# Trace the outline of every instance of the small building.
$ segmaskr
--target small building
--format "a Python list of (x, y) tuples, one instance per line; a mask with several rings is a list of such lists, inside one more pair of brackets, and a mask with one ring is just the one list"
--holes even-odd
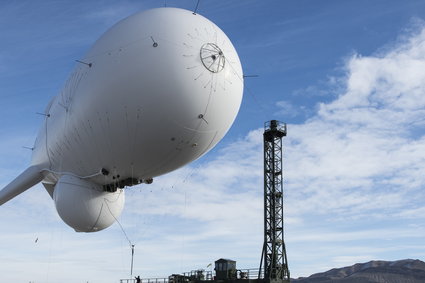
[(216, 260), (215, 263), (216, 280), (222, 280), (235, 279), (237, 278), (236, 261), (228, 259), (224, 259), (223, 258)]

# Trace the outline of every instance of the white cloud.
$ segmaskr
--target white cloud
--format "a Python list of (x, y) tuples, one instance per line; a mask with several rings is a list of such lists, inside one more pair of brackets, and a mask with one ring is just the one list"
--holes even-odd
[(425, 164), (425, 141), (424, 132), (425, 100), (425, 30), (421, 30), (407, 41), (386, 53), (368, 57), (355, 55), (347, 63), (347, 72), (346, 89), (337, 99), (328, 104), (322, 103), (316, 116), (301, 125), (290, 125), (287, 141), (287, 170), (289, 186), (298, 191), (296, 195), (301, 198), (301, 194), (306, 194), (309, 208), (305, 211), (315, 210), (324, 213), (328, 213), (336, 208), (344, 207), (362, 209), (365, 218), (372, 210), (387, 208), (400, 208), (424, 196), (421, 189), (425, 183), (425, 179), (420, 173)]
[(297, 116), (305, 112), (305, 108), (304, 106), (298, 107), (292, 104), (291, 102), (282, 100), (276, 103), (276, 105), (279, 109), (280, 110), (274, 114), (292, 118)]
[[(338, 246), (337, 251), (322, 251), (320, 259), (333, 262), (327, 266), (351, 264), (360, 259), (369, 260), (386, 257), (391, 252), (403, 258), (424, 255), (424, 249), (414, 250), (424, 243), (425, 232), (423, 222), (425, 177), (422, 173), (425, 166), (425, 134), (424, 130), (425, 100), (425, 27), (420, 30), (382, 52), (372, 56), (353, 55), (347, 62), (345, 80), (337, 79), (343, 90), (333, 102), (320, 104), (318, 113), (303, 124), (289, 126), (286, 140), (287, 204), (287, 214), (301, 220), (294, 223), (288, 238), (290, 251), (303, 254), (315, 248), (306, 243), (326, 242), (320, 245), (329, 248)], [(353, 245), (357, 248), (365, 246), (362, 252), (351, 251), (346, 248)], [(376, 225), (380, 230), (363, 230)], [(349, 229), (349, 233), (339, 233), (340, 229)], [(328, 229), (331, 234), (323, 233), (323, 229)], [(335, 242), (342, 242), (340, 248)], [(297, 249), (291, 249), (291, 242)], [(301, 258), (296, 264), (303, 264)], [(297, 269), (302, 275), (303, 268)], [(414, 230), (408, 225), (415, 225)], [(396, 232), (391, 227), (397, 227)], [(310, 270), (305, 275), (314, 271)]]

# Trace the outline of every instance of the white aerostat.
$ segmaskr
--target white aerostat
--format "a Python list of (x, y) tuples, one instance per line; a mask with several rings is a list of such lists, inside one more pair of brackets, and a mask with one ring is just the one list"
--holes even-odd
[(176, 8), (159, 8), (134, 14), (116, 24), (97, 40), (85, 57), (80, 59), (63, 89), (48, 105), (45, 111), (45, 119), (34, 146), (31, 166), (0, 191), (0, 205), (4, 203), (38, 183), (42, 183), (53, 199), (60, 217), (70, 226), (80, 232), (92, 232), (101, 230), (113, 224), (122, 211), (124, 204), (124, 187), (143, 183), (151, 183), (153, 178), (179, 168), (205, 154), (221, 140), (232, 124), (240, 107), (243, 90), (243, 74), (238, 56), (228, 37), (213, 23), (199, 14)]

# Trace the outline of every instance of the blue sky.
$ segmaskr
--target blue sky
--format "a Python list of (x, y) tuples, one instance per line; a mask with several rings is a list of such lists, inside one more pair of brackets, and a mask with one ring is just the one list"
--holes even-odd
[[(238, 51), (245, 74), (260, 76), (246, 79), (244, 97), (240, 112), (231, 130), (215, 149), (198, 161), (170, 174), (157, 178), (152, 185), (132, 188), (126, 192), (127, 202), (120, 222), (131, 242), (136, 245), (134, 273), (146, 277), (160, 277), (201, 268), (221, 257), (235, 259), (239, 269), (258, 267), (262, 245), (262, 129), (264, 121), (277, 119), (288, 123), (288, 136), (285, 140), (285, 232), (289, 266), (292, 277), (305, 276), (328, 269), (376, 259), (391, 260), (410, 258), (425, 260), (425, 178), (423, 172), (425, 162), (425, 4), (422, 0), (399, 1), (393, 0), (245, 1), (201, 1), (198, 12), (214, 22), (226, 32)], [(163, 6), (165, 1), (0, 1), (0, 104), (2, 109), (0, 132), (0, 187), (4, 186), (29, 165), (31, 152), (21, 146), (31, 147), (43, 118), (35, 113), (42, 112), (50, 98), (58, 93), (75, 64), (101, 34), (117, 21), (140, 10)], [(53, 202), (41, 186), (37, 186), (0, 207), (0, 278), (2, 282), (115, 282), (129, 277), (131, 253), (128, 242), (118, 223), (99, 233), (77, 234), (57, 217)], [(167, 6), (193, 9), (197, 1), (166, 1)]]

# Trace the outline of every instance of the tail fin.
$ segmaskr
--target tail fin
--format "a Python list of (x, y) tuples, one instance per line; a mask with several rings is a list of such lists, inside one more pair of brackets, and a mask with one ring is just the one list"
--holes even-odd
[(6, 202), (25, 191), (41, 181), (43, 178), (41, 171), (37, 166), (31, 166), (23, 172), (10, 183), (0, 191), (0, 205), (2, 205)]

